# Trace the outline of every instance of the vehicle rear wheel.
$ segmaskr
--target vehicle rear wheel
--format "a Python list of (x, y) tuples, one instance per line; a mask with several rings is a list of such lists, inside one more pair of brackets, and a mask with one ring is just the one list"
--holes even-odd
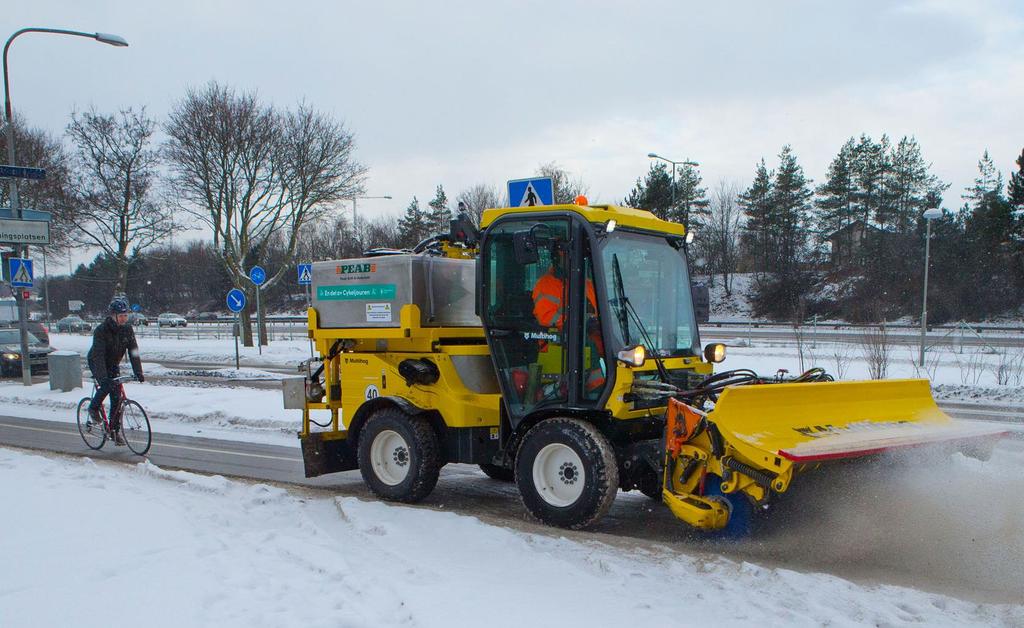
[(613, 502), (619, 486), (618, 467), (614, 451), (606, 437), (592, 424), (578, 419), (554, 418), (541, 421), (527, 433), (518, 451), (515, 469), (515, 477), (523, 503), (536, 518), (546, 524), (573, 529), (584, 528), (598, 521), (608, 510)]
[(486, 475), (492, 479), (504, 482), (513, 482), (515, 478), (514, 470), (494, 464), (483, 463), (478, 466)]
[(78, 429), (83, 440), (90, 449), (97, 450), (102, 448), (107, 438), (106, 430), (104, 425), (93, 425), (89, 423), (89, 414), (88, 410), (91, 403), (91, 397), (86, 397), (80, 400), (77, 410), (77, 421)]
[(441, 465), (439, 444), (437, 436), (426, 419), (409, 415), (395, 408), (387, 408), (374, 412), (360, 432), (358, 447), (358, 461), (361, 474), (369, 489), (376, 495), (384, 499), (409, 503), (418, 502), (430, 494), (437, 482)]

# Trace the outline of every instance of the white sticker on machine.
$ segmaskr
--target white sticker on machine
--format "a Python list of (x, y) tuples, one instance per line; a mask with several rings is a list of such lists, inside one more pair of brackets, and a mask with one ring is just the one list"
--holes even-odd
[(392, 312), (390, 303), (366, 303), (366, 322), (392, 322)]

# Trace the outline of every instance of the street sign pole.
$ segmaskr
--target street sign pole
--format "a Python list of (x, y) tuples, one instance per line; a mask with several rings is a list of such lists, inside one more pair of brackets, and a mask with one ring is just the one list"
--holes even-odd
[[(29, 349), (27, 322), (27, 301), (19, 289), (15, 296), (19, 305), (19, 324), (20, 346), (22, 369), (22, 381), (24, 386), (31, 386), (31, 367)], [(13, 121), (8, 100), (5, 104), (7, 158), (9, 165), (15, 166), (15, 155)], [(21, 213), (18, 192), (17, 179), (12, 177), (9, 181), (9, 192), (12, 214), (15, 219), (21, 219)], [(23, 245), (20, 249), (20, 257), (28, 258), (28, 245)], [(5, 80), (6, 78), (6, 49), (4, 60)]]
[(262, 347), (263, 345), (262, 340), (263, 326), (261, 304), (260, 296), (261, 294), (261, 286), (257, 284), (256, 287), (256, 311), (257, 325), (256, 336), (257, 334), (256, 342), (258, 349), (258, 354), (262, 356)]
[(235, 343), (236, 365), (236, 370), (240, 369), (239, 360), (239, 350), (238, 339), (241, 332), (240, 321), (240, 312), (245, 306), (246, 301), (244, 292), (238, 288), (234, 288), (227, 293), (226, 298), (226, 303), (228, 307), (235, 315), (235, 324), (233, 334)]
[(241, 331), (240, 326), (240, 316), (237, 311), (235, 314), (235, 323), (233, 337), (234, 335), (234, 340), (236, 359), (236, 371), (240, 369), (239, 344), (239, 336)]

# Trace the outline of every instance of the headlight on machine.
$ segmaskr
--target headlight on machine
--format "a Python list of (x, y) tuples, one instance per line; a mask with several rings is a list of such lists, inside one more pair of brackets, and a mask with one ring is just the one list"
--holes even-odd
[(632, 366), (638, 367), (644, 364), (646, 357), (646, 352), (644, 346), (638, 344), (624, 349), (618, 352), (617, 359)]
[(19, 360), (21, 356), (17, 353), (4, 353), (3, 355), (3, 359), (12, 360)]
[(707, 345), (704, 350), (704, 357), (708, 362), (719, 363), (725, 360), (726, 352), (726, 346), (721, 343), (712, 343)]

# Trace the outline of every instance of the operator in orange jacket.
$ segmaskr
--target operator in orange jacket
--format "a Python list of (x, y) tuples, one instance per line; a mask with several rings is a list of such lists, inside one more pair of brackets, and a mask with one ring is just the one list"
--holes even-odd
[[(540, 277), (535, 284), (532, 294), (534, 305), (533, 312), (536, 319), (542, 326), (557, 328), (561, 333), (565, 316), (566, 290), (565, 273), (566, 253), (557, 243), (552, 249), (551, 259), (552, 263), (546, 274)], [(588, 393), (598, 391), (604, 386), (605, 377), (598, 358), (604, 354), (604, 348), (599, 321), (595, 290), (591, 279), (587, 277), (585, 289), (587, 302), (587, 320), (588, 342), (591, 346), (591, 367), (587, 369), (586, 389)], [(541, 349), (546, 350), (546, 343)]]

